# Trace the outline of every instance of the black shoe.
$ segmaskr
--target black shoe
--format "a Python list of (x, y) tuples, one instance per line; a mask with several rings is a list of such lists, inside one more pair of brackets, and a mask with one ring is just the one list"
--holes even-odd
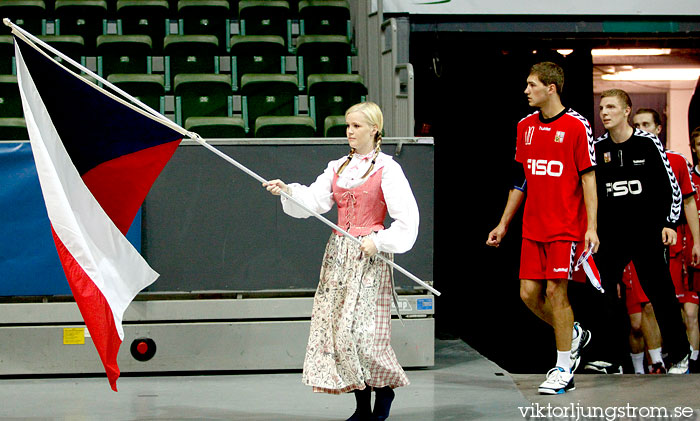
[(371, 406), (371, 389), (368, 385), (362, 390), (354, 390), (353, 393), (355, 394), (356, 402), (356, 409), (352, 416), (345, 421), (366, 421), (370, 420), (372, 415)]
[(371, 420), (381, 421), (386, 420), (389, 416), (391, 406), (393, 399), (394, 401), (395, 394), (392, 388), (388, 386), (376, 389), (375, 388), (376, 393), (374, 409), (372, 412)]

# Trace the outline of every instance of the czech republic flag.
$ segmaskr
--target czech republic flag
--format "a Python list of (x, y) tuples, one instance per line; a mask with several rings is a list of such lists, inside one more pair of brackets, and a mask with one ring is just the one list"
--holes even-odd
[(58, 253), (73, 295), (106, 371), (110, 386), (116, 391), (116, 381), (120, 374), (117, 362), (117, 354), (124, 336), (122, 325), (123, 314), (138, 292), (155, 281), (158, 276), (125, 237), (127, 231), (152, 185), (178, 146), (183, 136), (176, 128), (72, 72), (24, 37), (15, 33), (15, 44), (17, 73), (25, 117), (40, 183)]

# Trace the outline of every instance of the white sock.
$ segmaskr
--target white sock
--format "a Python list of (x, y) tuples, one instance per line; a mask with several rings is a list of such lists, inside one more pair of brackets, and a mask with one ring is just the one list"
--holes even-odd
[(571, 351), (561, 351), (557, 350), (557, 361), (556, 366), (557, 366), (562, 368), (568, 372), (570, 372), (571, 366), (570, 367), (571, 362), (570, 359), (571, 355)]
[(635, 372), (635, 374), (643, 374), (645, 373), (644, 368), (644, 352), (640, 352), (642, 353), (630, 353), (630, 354)]
[(661, 352), (661, 348), (659, 347), (660, 348), (650, 349), (648, 351), (652, 361), (652, 363), (662, 363), (663, 365), (663, 361)]
[(700, 352), (699, 350), (694, 350), (694, 348), (691, 352), (691, 356), (690, 359), (693, 360), (697, 360)]

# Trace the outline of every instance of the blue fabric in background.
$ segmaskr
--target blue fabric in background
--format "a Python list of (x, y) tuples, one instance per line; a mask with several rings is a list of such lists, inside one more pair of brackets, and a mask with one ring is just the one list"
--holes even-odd
[[(65, 295), (71, 293), (62, 268), (51, 233), (51, 228), (43, 199), (29, 141), (16, 143), (0, 143), (0, 296), (28, 296)], [(141, 236), (141, 214), (140, 210), (127, 234), (128, 239), (140, 252)]]

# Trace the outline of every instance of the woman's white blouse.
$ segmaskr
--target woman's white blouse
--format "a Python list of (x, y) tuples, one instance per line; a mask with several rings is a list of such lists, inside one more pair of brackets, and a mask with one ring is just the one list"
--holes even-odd
[[(377, 157), (372, 173), (384, 168), (382, 175), (381, 185), (389, 216), (394, 220), (389, 227), (373, 235), (373, 239), (378, 250), (391, 253), (404, 253), (412, 248), (417, 238), (419, 222), (419, 213), (416, 201), (409, 184), (400, 166), (391, 156), (381, 153)], [(344, 157), (330, 162), (325, 170), (309, 187), (296, 183), (290, 183), (291, 196), (309, 209), (320, 214), (328, 212), (333, 206), (332, 184), (335, 172), (348, 158)], [(345, 169), (338, 178), (337, 185), (342, 188), (350, 189), (361, 185), (367, 178), (362, 178), (371, 164), (373, 152), (368, 155), (362, 156), (355, 155)], [(284, 213), (297, 218), (307, 218), (312, 215), (291, 200), (281, 197)]]

